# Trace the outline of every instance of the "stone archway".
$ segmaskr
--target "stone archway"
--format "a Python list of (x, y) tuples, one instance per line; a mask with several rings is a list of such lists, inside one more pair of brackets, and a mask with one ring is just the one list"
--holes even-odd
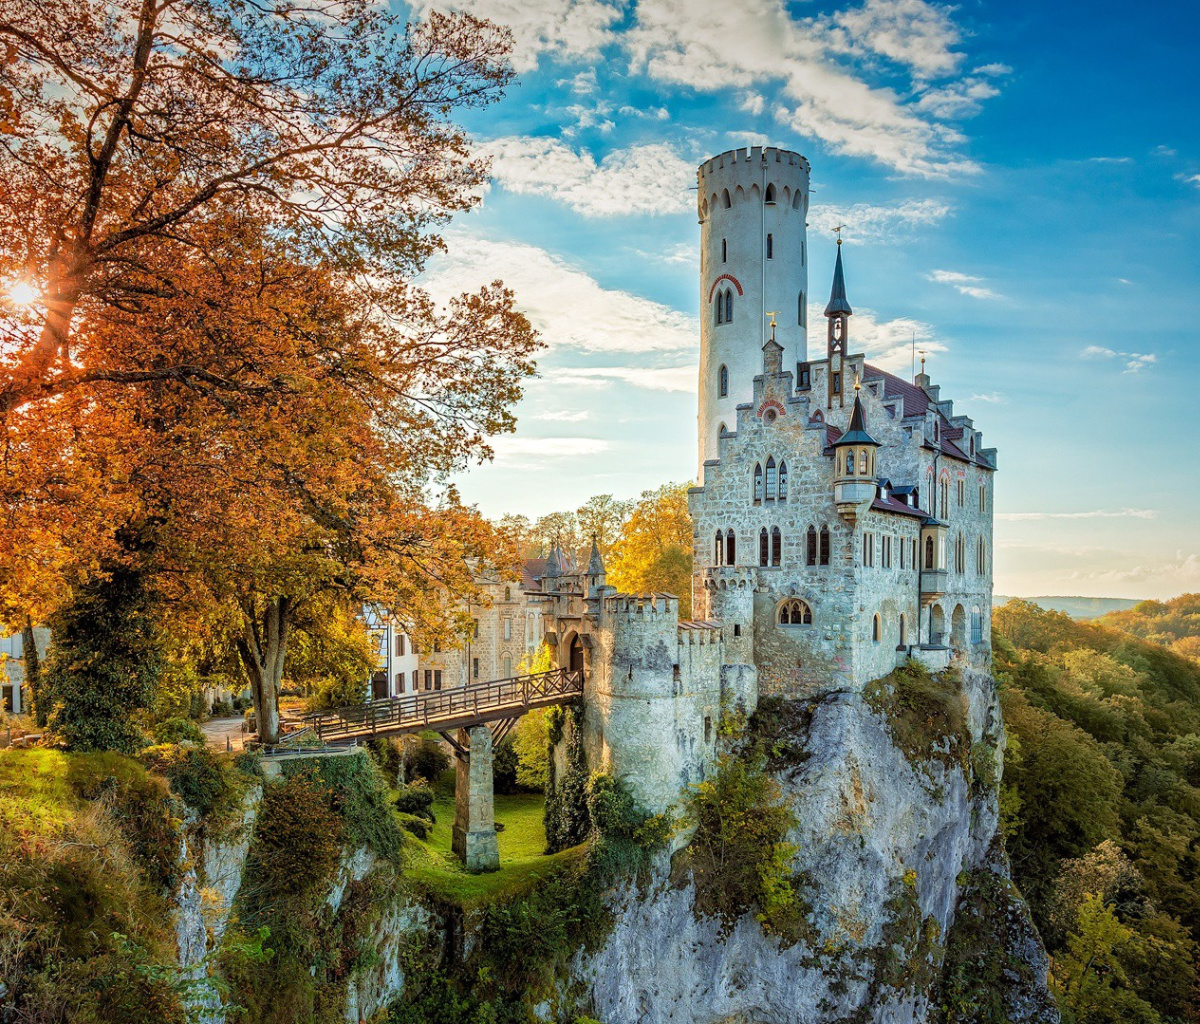
[(939, 604), (933, 604), (930, 610), (930, 621), (928, 642), (932, 645), (937, 646), (945, 643), (946, 622), (944, 612)]
[(562, 652), (560, 659), (560, 665), (570, 671), (585, 674), (585, 649), (579, 633), (573, 630), (564, 640)]
[(958, 604), (953, 611), (951, 619), (951, 626), (950, 645), (956, 653), (964, 653), (967, 649), (967, 616), (963, 604)]

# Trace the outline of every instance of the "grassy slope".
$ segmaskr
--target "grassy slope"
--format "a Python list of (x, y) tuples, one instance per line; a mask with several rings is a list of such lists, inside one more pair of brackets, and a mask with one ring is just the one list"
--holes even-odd
[(544, 853), (546, 841), (543, 817), (545, 800), (541, 794), (497, 795), (495, 799), (495, 819), (506, 827), (498, 835), (501, 865), (500, 871), (473, 876), (464, 870), (451, 852), (451, 839), (454, 816), (454, 800), (442, 789), (432, 808), (437, 820), (427, 842), (412, 842), (413, 857), (405, 875), (438, 897), (467, 908), (528, 890), (539, 880), (582, 856), (582, 846), (547, 857)]

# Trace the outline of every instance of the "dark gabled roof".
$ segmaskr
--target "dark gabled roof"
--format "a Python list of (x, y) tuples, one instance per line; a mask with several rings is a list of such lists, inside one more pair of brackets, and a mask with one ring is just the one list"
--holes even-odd
[(865, 427), (865, 417), (859, 395), (856, 393), (848, 430), (833, 443), (835, 447), (854, 445), (867, 445), (879, 447), (879, 442), (870, 436)]
[(923, 520), (928, 519), (928, 513), (919, 509), (910, 506), (890, 496), (886, 498), (878, 496), (872, 502), (871, 509), (905, 515)]
[(544, 574), (547, 558), (540, 558), (525, 559), (522, 566), (522, 586), (526, 591), (540, 590), (540, 580)]
[(841, 250), (841, 242), (839, 238), (830, 299), (824, 312), (827, 317), (839, 314), (851, 315), (853, 311), (847, 299)]

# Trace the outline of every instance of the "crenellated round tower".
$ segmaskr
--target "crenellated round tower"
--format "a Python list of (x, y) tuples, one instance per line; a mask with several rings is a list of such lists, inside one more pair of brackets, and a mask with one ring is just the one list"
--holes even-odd
[(783, 366), (794, 371), (797, 363), (807, 360), (806, 328), (807, 276), (806, 216), (809, 199), (809, 161), (798, 153), (771, 147), (753, 147), (729, 151), (704, 161), (698, 168), (698, 211), (701, 228), (701, 334), (698, 429), (700, 462), (717, 457), (718, 431), (735, 429), (737, 404), (751, 400), (753, 377), (761, 372), (763, 346), (767, 338), (767, 312), (776, 312), (776, 339), (784, 349)]

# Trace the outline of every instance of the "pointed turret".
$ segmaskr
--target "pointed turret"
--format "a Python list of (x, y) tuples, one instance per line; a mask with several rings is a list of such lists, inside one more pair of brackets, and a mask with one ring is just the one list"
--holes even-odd
[(837, 252), (830, 299), (825, 311), (828, 323), (827, 336), (827, 356), (829, 364), (828, 381), (828, 407), (844, 405), (843, 368), (843, 358), (847, 350), (848, 334), (848, 322), (852, 309), (847, 299), (841, 249), (842, 241), (839, 234)]
[(590, 558), (587, 572), (589, 576), (601, 576), (605, 575), (605, 567), (598, 547), (596, 534), (593, 532)]
[(851, 315), (853, 311), (848, 301), (845, 284), (841, 247), (842, 242), (839, 238), (830, 299), (825, 310), (825, 315), (829, 317), (838, 314)]
[(848, 427), (833, 445), (835, 462), (834, 483), (834, 499), (840, 514), (852, 527), (858, 516), (860, 508), (876, 498), (876, 449), (881, 446), (868, 432), (859, 392), (861, 385), (856, 382), (854, 403)]
[(543, 573), (543, 576), (548, 579), (556, 579), (561, 576), (562, 572), (561, 561), (557, 541), (551, 548)]

